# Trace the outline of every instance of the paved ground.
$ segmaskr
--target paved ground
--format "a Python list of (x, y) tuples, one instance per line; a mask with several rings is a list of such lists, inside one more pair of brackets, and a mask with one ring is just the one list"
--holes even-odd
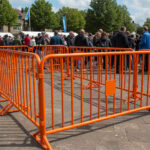
[[(149, 112), (145, 111), (137, 113), (105, 121), (84, 127), (59, 133), (49, 136), (49, 140), (50, 140), (53, 147), (59, 150), (149, 150), (150, 144), (149, 140), (150, 136), (150, 117)], [(38, 150), (42, 149), (34, 140), (30, 135), (32, 132), (31, 128), (28, 128), (31, 126), (30, 122), (26, 121), (25, 117), (19, 113), (15, 113), (6, 116), (0, 117), (0, 150)]]
[[(48, 136), (49, 141), (50, 141), (53, 148), (57, 148), (59, 150), (149, 150), (150, 144), (150, 112), (146, 111), (143, 111), (132, 114), (108, 120), (90, 125), (67, 131), (66, 131)], [(13, 113), (4, 116), (0, 116), (0, 150), (43, 150), (34, 140), (30, 135), (38, 130), (20, 113), (18, 111), (17, 113)], [(59, 80), (60, 76), (54, 76), (58, 80), (54, 83), (55, 91), (54, 89), (55, 104), (55, 108), (56, 112), (55, 115), (56, 125), (60, 126), (61, 120), (61, 89), (60, 87), (61, 85)], [(77, 110), (80, 108), (80, 80), (74, 80), (74, 101), (75, 119), (78, 123), (80, 120), (80, 111)], [(51, 105), (50, 96), (50, 84), (47, 74), (45, 81), (45, 88), (46, 104), (47, 124), (48, 127), (51, 126), (51, 114), (50, 109)], [(67, 107), (70, 107), (70, 97), (71, 97), (69, 93), (70, 89), (70, 80), (64, 81), (65, 92), (64, 90), (65, 104), (65, 109), (68, 112), (65, 112), (65, 121), (67, 125), (70, 120), (70, 109)], [(90, 91), (85, 89), (83, 94), (84, 106), (84, 120), (89, 120), (89, 108), (90, 104), (89, 95)], [(95, 116), (97, 109), (97, 89), (93, 89), (93, 116)], [(104, 92), (105, 88), (101, 87), (101, 106), (102, 104), (101, 114), (105, 115), (105, 101)], [(116, 111), (119, 111), (120, 97), (118, 92), (118, 100), (116, 96)], [(110, 96), (109, 101), (109, 113), (112, 113), (112, 99)], [(123, 94), (123, 100), (126, 100), (127, 94)], [(123, 110), (128, 105), (124, 103)], [(4, 103), (0, 103), (0, 107), (1, 109)]]

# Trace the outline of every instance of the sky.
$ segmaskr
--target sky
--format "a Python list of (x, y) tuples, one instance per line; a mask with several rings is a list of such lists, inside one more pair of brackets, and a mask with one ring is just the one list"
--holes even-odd
[[(127, 7), (134, 22), (137, 23), (141, 25), (143, 25), (146, 20), (146, 18), (150, 17), (150, 10), (149, 12), (150, 6), (150, 0), (117, 0), (118, 4), (123, 5), (124, 3)], [(82, 9), (87, 9), (89, 6), (91, 0), (46, 0), (48, 1), (52, 4), (53, 8), (53, 11), (57, 12), (59, 9), (65, 6), (67, 6), (73, 8), (77, 8), (81, 10)], [(14, 8), (22, 9), (20, 8), (24, 7), (28, 7), (31, 6), (32, 2), (33, 4), (35, 0), (9, 0), (13, 7)]]

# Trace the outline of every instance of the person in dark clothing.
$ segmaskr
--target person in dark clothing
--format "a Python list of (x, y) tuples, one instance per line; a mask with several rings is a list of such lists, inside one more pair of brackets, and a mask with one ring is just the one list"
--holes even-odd
[(129, 46), (130, 48), (135, 49), (135, 44), (134, 35), (131, 35), (129, 31), (126, 32), (128, 38)]
[(4, 46), (9, 46), (9, 42), (8, 35), (5, 35), (3, 39), (3, 42)]
[(83, 30), (80, 30), (79, 34), (75, 37), (75, 46), (82, 46), (85, 47), (83, 46), (88, 47), (89, 45), (88, 40), (85, 36), (85, 30), (81, 29)]
[[(79, 33), (75, 38), (75, 43), (74, 41), (75, 46), (77, 46), (80, 47), (78, 46), (84, 47), (88, 47), (89, 45), (88, 39), (89, 38), (85, 37), (85, 31), (83, 28), (82, 31), (81, 29)], [(77, 61), (77, 67), (79, 70), (79, 61)], [(85, 61), (85, 65), (87, 63), (86, 59)], [(81, 49), (80, 49), (81, 51), (83, 50)]]
[(41, 33), (38, 33), (38, 35), (35, 39), (36, 45), (40, 45)]
[(102, 36), (100, 40), (100, 47), (112, 47), (112, 45), (110, 40), (107, 36), (107, 34), (108, 33), (104, 32), (103, 31)]
[(138, 51), (139, 51), (140, 47), (139, 48), (139, 44), (141, 40), (140, 35), (137, 34), (136, 36), (135, 43), (135, 48), (136, 46), (135, 50)]
[[(129, 31), (127, 31), (126, 34), (128, 38), (129, 45), (129, 49), (130, 48), (134, 50), (135, 48), (135, 44), (134, 35), (131, 35)], [(127, 55), (127, 70), (129, 67), (129, 55)], [(133, 58), (131, 61), (131, 67), (133, 70)]]
[(74, 41), (75, 39), (74, 34), (71, 30), (70, 32), (66, 39), (67, 43), (67, 45), (68, 47), (73, 46), (74, 46)]
[(50, 45), (64, 45), (62, 38), (58, 35), (58, 31), (56, 31), (55, 30), (54, 35), (51, 39), (50, 41)]
[[(127, 35), (125, 34), (126, 30), (126, 27), (122, 26), (124, 27), (121, 27), (120, 31), (114, 38), (114, 47), (121, 48), (129, 48), (129, 43)], [(119, 64), (121, 57), (117, 56), (116, 69), (116, 73), (119, 73)]]
[(93, 39), (93, 46), (97, 47), (101, 47), (100, 46), (101, 40), (100, 42), (101, 38), (101, 33), (99, 32), (97, 32)]
[(114, 45), (115, 47), (122, 48), (129, 48), (129, 45), (128, 38), (125, 33), (126, 31), (126, 27), (121, 27), (121, 29), (119, 33), (115, 36)]
[(44, 32), (41, 33), (42, 35), (39, 40), (38, 43), (41, 45), (45, 45), (49, 44), (49, 40), (47, 40), (46, 35), (46, 33)]
[[(112, 45), (110, 40), (107, 36), (107, 34), (108, 33), (104, 32), (103, 31), (102, 36), (100, 40), (100, 47), (111, 47)], [(105, 69), (105, 64), (106, 66), (105, 61), (105, 55), (103, 58), (103, 69)]]
[(93, 47), (93, 37), (92, 33), (89, 33), (88, 36), (89, 47)]
[[(116, 35), (120, 32), (119, 31), (115, 31), (111, 37), (110, 39), (111, 41), (112, 47), (115, 47), (115, 39)], [(114, 63), (114, 56), (111, 56), (111, 66), (113, 69)]]
[(5, 45), (3, 44), (3, 40), (1, 36), (0, 37), (0, 46), (1, 46)]
[(115, 47), (115, 39), (116, 35), (120, 32), (118, 31), (116, 31), (116, 33), (115, 31), (110, 39), (112, 44), (112, 47)]

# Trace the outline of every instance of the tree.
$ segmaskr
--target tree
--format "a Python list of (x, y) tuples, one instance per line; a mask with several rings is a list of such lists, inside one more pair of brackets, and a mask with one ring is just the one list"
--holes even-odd
[(150, 18), (147, 18), (146, 23), (150, 23)]
[(65, 7), (63, 7), (63, 8), (59, 10), (57, 14), (59, 15), (60, 19), (61, 29), (63, 29), (62, 17), (64, 16), (66, 17), (67, 25), (67, 30), (69, 31), (73, 31), (78, 32), (79, 30), (84, 28), (85, 26), (85, 21), (84, 17), (81, 12), (76, 9)]
[(115, 21), (117, 18), (116, 8), (117, 4), (115, 0), (91, 0), (90, 9), (88, 9), (86, 20), (86, 29), (87, 31), (95, 33), (99, 28), (101, 28), (108, 32), (114, 31), (112, 30), (114, 29), (113, 26), (115, 25)]
[(141, 35), (142, 35), (143, 31), (143, 27), (141, 26), (140, 25), (137, 29), (137, 33)]
[(124, 14), (122, 10), (122, 6), (118, 5), (120, 6), (116, 6), (115, 11), (116, 9), (116, 18), (114, 18), (115, 20), (115, 22), (113, 26), (113, 31), (118, 31), (121, 27), (122, 25), (123, 27), (124, 21)]
[(129, 31), (133, 31), (134, 30), (134, 26), (132, 22), (132, 20), (128, 11), (126, 7), (127, 6), (123, 6), (117, 5), (117, 4), (116, 0), (91, 0), (90, 9), (88, 9), (86, 17), (86, 29), (88, 32), (92, 32), (94, 33), (100, 28), (104, 29), (105, 31), (110, 32), (114, 31), (119, 30), (121, 26), (126, 26)]
[(0, 11), (0, 26), (7, 25), (10, 31), (10, 27), (16, 25), (17, 24), (17, 20), (18, 16), (15, 10), (13, 9), (8, 0), (3, 0), (2, 2), (1, 0)]
[(130, 30), (128, 31), (133, 32), (135, 29), (135, 27), (129, 13), (126, 6), (122, 6), (122, 10), (124, 15), (123, 14), (124, 24), (123, 25), (127, 27), (127, 30)]
[(33, 30), (37, 30), (41, 31), (47, 29), (53, 29), (59, 27), (59, 24), (58, 19), (54, 12), (52, 10), (52, 5), (48, 2), (44, 0), (37, 0), (36, 0), (33, 5), (32, 3), (31, 14), (31, 25), (33, 29)]

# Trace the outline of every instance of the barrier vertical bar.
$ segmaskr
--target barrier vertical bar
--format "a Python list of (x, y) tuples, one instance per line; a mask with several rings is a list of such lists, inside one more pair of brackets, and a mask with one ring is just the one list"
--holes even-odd
[(73, 60), (74, 61), (72, 56), (71, 61), (71, 113), (72, 123), (73, 126), (74, 122), (74, 96), (73, 98), (74, 93), (72, 92), (74, 92), (73, 87), (73, 81), (74, 75), (73, 77), (74, 73), (74, 64)]
[(24, 75), (24, 65), (23, 56), (21, 56), (22, 70), (22, 76), (23, 90), (23, 102), (24, 112), (25, 110), (26, 105), (25, 100), (25, 87), (24, 80), (25, 82)]
[(97, 77), (98, 75), (98, 118), (100, 118), (100, 103), (101, 105), (100, 96), (101, 98), (100, 91), (100, 87), (101, 83), (100, 85), (101, 81), (101, 56), (98, 56), (97, 60), (98, 58), (98, 64), (97, 65), (98, 69), (97, 67), (98, 73)]
[(52, 114), (52, 129), (56, 128), (55, 127), (54, 113), (54, 91), (53, 78), (53, 59), (50, 60), (51, 66), (50, 64), (51, 68), (51, 100)]
[(34, 98), (34, 113), (35, 121), (37, 121), (37, 116), (36, 103), (36, 94), (35, 81), (35, 61), (33, 56), (32, 61), (33, 75), (33, 84)]
[(81, 77), (80, 75), (81, 81), (81, 124), (83, 121), (83, 58), (81, 58), (81, 69), (80, 73), (81, 71)]
[(29, 107), (28, 94), (28, 78), (27, 73), (28, 75), (27, 70), (27, 56), (25, 56), (25, 78), (26, 92), (26, 98), (27, 110), (27, 114), (29, 118)]
[(30, 67), (31, 62), (30, 61), (30, 57), (28, 57), (28, 66), (29, 80), (29, 92), (30, 106), (30, 114), (32, 119), (33, 117), (32, 104), (32, 98), (31, 85), (31, 67), (30, 69), (31, 65)]
[(121, 62), (120, 66), (121, 64), (120, 68), (121, 78), (121, 91), (120, 95), (121, 95), (120, 108), (120, 114), (122, 112), (123, 98), (123, 59), (124, 61), (123, 56), (124, 55), (120, 55)]
[(41, 145), (42, 145), (46, 144), (43, 142), (45, 141), (44, 137), (46, 137), (46, 127), (45, 112), (45, 101), (44, 86), (44, 72), (42, 67), (39, 67), (38, 70), (38, 76), (39, 80), (38, 87), (39, 92), (38, 90), (39, 94), (39, 115), (40, 127), (40, 131)]
[(146, 55), (143, 55), (143, 59), (142, 68), (142, 73), (141, 86), (141, 98), (140, 107), (142, 107), (143, 97), (143, 91), (144, 77), (144, 71), (145, 61), (145, 57), (144, 56)]
[(92, 78), (93, 72), (94, 69), (93, 68), (93, 63), (92, 59), (93, 59), (91, 55), (90, 57), (90, 120), (92, 120), (92, 87), (93, 81), (92, 83), (93, 76)]
[[(149, 78), (150, 72), (150, 54), (148, 54), (148, 73), (147, 77), (148, 75), (147, 84), (147, 99), (146, 106), (148, 106), (149, 102), (149, 80), (150, 76)], [(150, 109), (149, 108), (149, 110), (150, 110)]]
[(134, 56), (134, 74), (133, 78), (135, 79), (133, 79), (134, 83), (133, 85), (134, 87), (133, 91), (134, 89), (134, 110), (136, 108), (136, 104), (137, 94), (137, 89), (138, 85), (137, 81), (138, 69), (137, 59), (137, 55), (135, 53)]
[(61, 60), (61, 92), (62, 96), (61, 94), (62, 98), (62, 127), (64, 127), (64, 86), (63, 79), (64, 81), (63, 74), (63, 58), (61, 58), (60, 62)]
[[(105, 65), (104, 63), (105, 67), (105, 84), (108, 78), (108, 56), (107, 55), (103, 56), (105, 57)], [(105, 93), (106, 103), (106, 116), (108, 116), (108, 95), (107, 97)]]
[(130, 102), (129, 104), (130, 100), (130, 88), (131, 74), (131, 55), (129, 55), (129, 74), (128, 87), (128, 112), (130, 109)]
[(22, 96), (22, 84), (21, 71), (21, 62), (20, 61), (21, 57), (19, 57), (19, 76), (20, 90), (20, 96), (21, 104), (21, 108), (23, 111), (23, 107)]

